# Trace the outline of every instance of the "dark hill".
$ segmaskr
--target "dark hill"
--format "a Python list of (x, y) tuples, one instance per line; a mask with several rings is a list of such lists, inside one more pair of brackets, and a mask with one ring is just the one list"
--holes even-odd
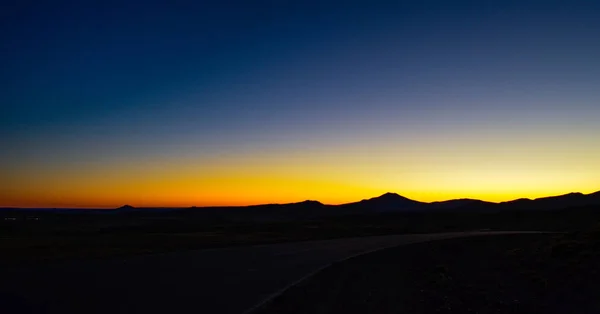
[(340, 207), (351, 210), (351, 211), (362, 210), (370, 212), (384, 212), (397, 211), (416, 210), (427, 203), (424, 203), (409, 199), (395, 193), (386, 193), (378, 197), (362, 200), (359, 202), (351, 203), (340, 205)]
[(539, 198), (531, 200), (532, 199), (519, 199), (507, 202), (499, 203), (499, 209), (504, 210), (554, 210), (575, 207), (589, 206), (596, 205), (600, 205), (600, 193), (596, 192), (591, 194), (586, 195), (581, 193), (570, 193), (562, 195)]
[(116, 209), (119, 210), (131, 210), (136, 208), (130, 205), (124, 205)]
[(599, 191), (592, 193), (588, 194), (588, 197), (596, 198), (600, 198), (600, 191)]
[(464, 199), (457, 199), (437, 202), (433, 202), (429, 203), (426, 207), (427, 210), (461, 210), (482, 209), (485, 207), (493, 207), (496, 203), (487, 202), (475, 199), (470, 199), (466, 198)]

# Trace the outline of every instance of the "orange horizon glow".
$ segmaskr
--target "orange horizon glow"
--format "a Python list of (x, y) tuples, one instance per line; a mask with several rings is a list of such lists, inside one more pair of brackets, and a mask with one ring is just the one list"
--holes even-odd
[(413, 200), (427, 203), (432, 202), (466, 198), (498, 203), (523, 198), (533, 199), (542, 197), (555, 196), (571, 193), (578, 193), (589, 194), (599, 191), (598, 190), (574, 191), (558, 191), (550, 194), (522, 195), (503, 196), (497, 194), (487, 197), (481, 197), (474, 195), (459, 195), (440, 193), (435, 193), (431, 195), (445, 195), (441, 198), (428, 197), (415, 197), (427, 195), (417, 193), (409, 194), (391, 190), (385, 192), (379, 191), (375, 194), (358, 194), (353, 198), (338, 199), (337, 201), (326, 201), (316, 198), (296, 198), (292, 197), (275, 199), (249, 199), (251, 200), (241, 199), (232, 201), (217, 199), (194, 200), (176, 199), (173, 200), (167, 199), (155, 202), (130, 202), (125, 200), (121, 201), (119, 200), (110, 202), (87, 200), (84, 202), (61, 202), (37, 200), (33, 201), (23, 201), (13, 202), (9, 199), (3, 199), (0, 207), (13, 208), (66, 208), (114, 209), (125, 205), (129, 205), (139, 208), (177, 208), (200, 207), (225, 207), (246, 206), (270, 204), (280, 204), (295, 203), (310, 200), (318, 201), (327, 205), (338, 205), (355, 202), (365, 199), (376, 197), (388, 192), (395, 193)]
[(344, 204), (378, 196), (387, 192), (393, 192), (418, 201), (429, 202), (460, 198), (469, 198), (497, 202), (523, 198), (534, 198), (565, 194), (572, 192), (591, 193), (600, 189), (600, 147), (589, 144), (596, 139), (591, 137), (572, 140), (567, 137), (550, 142), (507, 141), (488, 139), (491, 144), (476, 146), (467, 140), (450, 142), (441, 139), (393, 145), (385, 138), (367, 143), (340, 142), (336, 145), (321, 145), (319, 150), (287, 149), (260, 150), (242, 149), (226, 155), (205, 155), (201, 157), (193, 153), (162, 156), (131, 156), (121, 159), (61, 163), (48, 161), (4, 169), (0, 184), (0, 207), (113, 208), (127, 204), (137, 207), (239, 206), (272, 203), (289, 203), (315, 199), (325, 204)]
[[(79, 171), (62, 173), (60, 184), (52, 176), (46, 177), (37, 176), (37, 181), (29, 180), (28, 176), (14, 177), (10, 186), (5, 185), (0, 190), (0, 207), (77, 208), (115, 208), (126, 204), (136, 207), (240, 206), (279, 203), (292, 203), (307, 200), (314, 200), (333, 205), (354, 202), (378, 196), (387, 192), (392, 192), (417, 201), (430, 202), (461, 198), (469, 198), (495, 202), (507, 201), (522, 198), (534, 198), (566, 194), (571, 192), (592, 193), (600, 189), (594, 177), (576, 173), (569, 176), (558, 171), (548, 171), (530, 176), (518, 175), (507, 170), (486, 174), (487, 181), (481, 179), (480, 174), (463, 172), (460, 176), (439, 168), (435, 173), (435, 180), (427, 178), (432, 174), (409, 170), (399, 175), (400, 170), (386, 172), (378, 166), (366, 167), (346, 172), (341, 164), (319, 167), (309, 174), (307, 166), (298, 166), (292, 169), (279, 168), (275, 163), (261, 166), (254, 165), (244, 171), (231, 166), (223, 168), (193, 169), (182, 167), (176, 171), (172, 168), (161, 171), (143, 171), (144, 167), (132, 167), (118, 173), (104, 169), (88, 170), (86, 176), (78, 176)], [(351, 184), (347, 182), (356, 182), (362, 184)]]

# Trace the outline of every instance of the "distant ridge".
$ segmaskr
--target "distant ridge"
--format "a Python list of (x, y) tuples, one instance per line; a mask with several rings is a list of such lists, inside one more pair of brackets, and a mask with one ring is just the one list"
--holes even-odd
[(517, 210), (524, 209), (553, 209), (577, 206), (596, 205), (600, 205), (600, 191), (588, 194), (583, 194), (578, 192), (574, 192), (556, 196), (551, 196), (533, 199), (523, 198), (502, 202), (490, 202), (477, 199), (464, 198), (454, 199), (444, 201), (424, 202), (414, 200), (392, 192), (388, 192), (376, 197), (361, 200), (361, 201), (336, 205), (327, 205), (315, 200), (307, 200), (293, 203), (275, 204), (269, 204), (245, 206), (254, 208), (267, 206), (286, 207), (327, 208), (332, 207), (344, 209), (350, 212), (382, 212), (426, 210), (445, 210), (466, 209), (470, 210), (485, 209), (492, 209), (496, 210), (513, 209)]
[(299, 202), (291, 203), (278, 204), (280, 203), (264, 204), (254, 205), (250, 205), (247, 207), (267, 206), (295, 206), (299, 205), (310, 206), (327, 206), (322, 203), (318, 201), (312, 200), (307, 200)]
[(217, 206), (201, 207), (193, 206), (185, 208), (154, 207), (150, 208), (144, 207), (137, 207), (127, 204), (111, 210), (93, 209), (29, 208), (20, 208), (10, 207), (0, 208), (1, 212), (63, 212), (67, 213), (80, 212), (118, 212), (153, 212), (210, 210), (265, 209), (278, 212), (282, 210), (291, 211), (304, 211), (306, 215), (316, 215), (363, 214), (383, 212), (428, 211), (443, 211), (456, 210), (479, 211), (524, 210), (550, 210), (595, 205), (600, 205), (600, 191), (588, 194), (576, 192), (555, 196), (544, 197), (533, 199), (523, 198), (497, 203), (484, 201), (476, 199), (464, 198), (432, 202), (421, 202), (390, 192), (385, 193), (379, 196), (355, 202), (337, 205), (328, 205), (315, 200), (306, 200), (294, 203), (272, 204), (264, 204), (245, 206)]
[(563, 195), (555, 196), (544, 197), (540, 198), (536, 198), (535, 201), (551, 200), (562, 199), (576, 199), (584, 197), (585, 195), (581, 193), (577, 192), (572, 192)]

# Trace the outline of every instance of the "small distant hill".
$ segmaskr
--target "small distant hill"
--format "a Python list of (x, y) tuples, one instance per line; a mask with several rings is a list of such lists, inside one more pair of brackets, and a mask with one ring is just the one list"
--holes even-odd
[(277, 204), (267, 204), (255, 205), (247, 206), (252, 208), (269, 207), (278, 207), (282, 208), (299, 207), (320, 207), (327, 206), (318, 201), (310, 200), (305, 200), (305, 201), (293, 203)]
[(465, 199), (457, 199), (444, 201), (434, 202), (427, 204), (427, 210), (447, 210), (445, 211), (452, 210), (461, 209), (468, 210), (470, 209), (491, 207), (497, 203), (487, 202), (481, 200), (464, 198)]
[(130, 205), (124, 205), (116, 209), (119, 210), (132, 210), (136, 208)]

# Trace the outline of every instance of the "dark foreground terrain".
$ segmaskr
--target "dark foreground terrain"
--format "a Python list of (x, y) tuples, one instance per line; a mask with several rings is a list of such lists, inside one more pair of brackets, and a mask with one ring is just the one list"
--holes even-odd
[(52, 262), (41, 265), (4, 267), (0, 268), (0, 313), (15, 314), (20, 313), (55, 314), (78, 313), (209, 313), (213, 314), (224, 313), (239, 314), (259, 304), (276, 292), (331, 263), (358, 254), (383, 248), (418, 242), (469, 236), (488, 236), (493, 233), (459, 233), (404, 235), (352, 238), (252, 246), (140, 256), (79, 261)]
[(448, 237), (437, 233), (525, 230), (564, 232), (568, 235), (532, 235), (482, 238), (410, 246), (354, 259), (331, 268), (304, 284), (291, 290), (264, 309), (265, 313), (428, 313), (443, 312), (466, 313), (598, 313), (597, 295), (598, 233), (580, 231), (595, 229), (600, 221), (600, 192), (587, 195), (578, 194), (494, 204), (473, 200), (459, 200), (437, 203), (420, 203), (392, 194), (340, 206), (330, 206), (314, 202), (229, 208), (139, 209), (126, 206), (115, 210), (40, 210), (0, 209), (0, 313), (235, 313), (239, 313), (300, 278), (332, 262), (360, 253), (391, 246)]
[[(600, 205), (554, 210), (506, 210), (489, 212), (476, 210), (374, 213), (304, 218), (292, 221), (282, 218), (258, 221), (240, 220), (237, 212), (231, 213), (227, 210), (221, 210), (217, 218), (199, 209), (187, 212), (119, 212), (100, 214), (83, 212), (67, 213), (35, 213), (19, 211), (3, 214), (18, 217), (17, 221), (0, 221), (0, 265), (31, 263), (44, 263), (49, 260), (109, 257), (246, 245), (381, 235), (472, 231), (481, 230), (526, 230), (571, 232), (589, 228), (600, 222)], [(304, 207), (294, 208), (294, 212), (304, 212)], [(254, 209), (246, 209), (250, 218)]]
[(389, 249), (354, 258), (334, 265), (287, 291), (257, 311), (261, 314), (282, 313), (502, 313), (600, 313), (600, 229), (594, 231), (565, 234), (538, 234), (494, 236), (444, 240)]
[(441, 202), (423, 203), (392, 193), (357, 202), (339, 205), (325, 205), (315, 201), (286, 204), (271, 204), (242, 207), (186, 208), (135, 208), (127, 205), (113, 210), (65, 209), (28, 209), (0, 208), (0, 264), (44, 263), (49, 260), (121, 256), (233, 246), (380, 235), (471, 231), (476, 230), (509, 230), (574, 231), (590, 228), (600, 221), (600, 191), (592, 194), (572, 193), (532, 200), (522, 199), (500, 203), (493, 203), (469, 199), (460, 199)]

